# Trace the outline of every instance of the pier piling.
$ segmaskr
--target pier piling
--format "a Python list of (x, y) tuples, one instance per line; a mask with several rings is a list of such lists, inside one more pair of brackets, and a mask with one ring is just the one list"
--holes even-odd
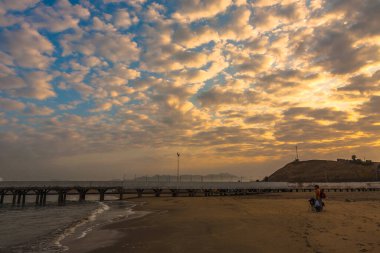
[(17, 191), (17, 206), (19, 206), (21, 202), (21, 192), (19, 191)]
[(44, 206), (46, 205), (47, 192), (49, 191), (45, 190), (44, 190), (42, 194), (42, 198), (41, 205)]
[(153, 189), (154, 192), (156, 197), (160, 197), (160, 195), (162, 191), (162, 189)]
[(79, 200), (80, 202), (85, 201), (86, 197), (86, 192), (87, 194), (88, 189), (84, 188), (77, 188), (77, 190), (79, 194)]
[(119, 187), (118, 189), (119, 195), (119, 200), (123, 200), (123, 188)]
[(39, 198), (40, 196), (38, 192), (34, 193), (36, 194), (35, 203), (35, 205), (38, 205), (39, 203)]
[(58, 205), (65, 205), (66, 197), (66, 191), (65, 189), (62, 189), (57, 191), (58, 193)]
[(144, 189), (136, 189), (137, 193), (139, 198), (141, 198), (144, 191)]
[(172, 193), (172, 197), (177, 197), (178, 195), (178, 190), (176, 189), (170, 189), (171, 193)]
[(14, 191), (12, 193), (12, 206), (15, 206), (16, 202), (17, 193)]
[(2, 205), (4, 203), (5, 191), (1, 191), (0, 194), (0, 205)]
[(102, 201), (100, 202), (104, 201), (105, 197), (105, 192), (106, 194), (107, 189), (98, 189), (99, 195), (99, 201)]
[(22, 203), (21, 203), (24, 208), (26, 201), (26, 193), (28, 192), (24, 191), (22, 193)]

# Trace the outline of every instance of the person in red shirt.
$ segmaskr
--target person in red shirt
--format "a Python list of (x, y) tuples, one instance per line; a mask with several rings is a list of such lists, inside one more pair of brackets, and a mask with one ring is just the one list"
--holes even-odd
[(319, 201), (321, 200), (321, 191), (319, 185), (315, 185), (314, 189), (315, 187), (315, 199)]
[(323, 205), (322, 199), (321, 196), (321, 190), (319, 186), (320, 185), (316, 185), (314, 186), (315, 190), (315, 198), (314, 207), (317, 212), (318, 212), (322, 211)]

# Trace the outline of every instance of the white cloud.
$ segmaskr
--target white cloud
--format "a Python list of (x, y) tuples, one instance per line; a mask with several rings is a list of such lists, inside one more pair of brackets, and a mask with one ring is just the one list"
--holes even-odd
[(4, 27), (11, 26), (17, 23), (21, 23), (23, 20), (23, 18), (12, 15), (1, 15), (0, 13), (0, 27)]
[(24, 97), (32, 98), (40, 100), (43, 100), (51, 97), (55, 97), (56, 95), (50, 83), (52, 76), (44, 72), (31, 72), (29, 73), (28, 73), (23, 76), (26, 86), (20, 89), (14, 90), (13, 94)]
[(19, 77), (12, 74), (10, 75), (8, 75), (0, 76), (0, 89), (3, 91), (8, 92), (8, 91), (17, 89), (25, 87), (26, 85), (23, 79)]
[(192, 29), (188, 25), (184, 24), (175, 29), (173, 35), (173, 42), (177, 43), (186, 48), (194, 48), (202, 45), (211, 41), (218, 42), (220, 39), (218, 32), (214, 29), (208, 26), (209, 25), (201, 26)]
[(25, 114), (33, 116), (47, 116), (52, 114), (53, 112), (54, 114), (54, 110), (50, 108), (45, 106), (39, 107), (34, 104), (28, 104), (24, 111)]
[(61, 44), (64, 48), (64, 55), (67, 55), (79, 52), (88, 57), (93, 56), (104, 58), (111, 62), (118, 63), (116, 62), (130, 63), (137, 60), (139, 55), (139, 49), (137, 43), (132, 40), (132, 35), (118, 33), (116, 32), (111, 31), (104, 33), (80, 34), (74, 36), (70, 35), (65, 36), (61, 42)]
[(116, 31), (116, 28), (111, 24), (103, 22), (100, 18), (96, 17), (94, 17), (93, 20), (93, 24), (92, 29), (96, 31), (102, 31), (104, 32), (111, 31), (109, 32)]
[(0, 14), (4, 13), (11, 10), (20, 11), (22, 11), (31, 7), (37, 4), (41, 0), (24, 0), (20, 1), (8, 0), (2, 0), (0, 3)]
[(190, 23), (198, 20), (204, 18), (209, 18), (213, 17), (218, 14), (224, 12), (232, 4), (232, 0), (184, 0), (179, 3), (179, 6), (175, 13), (171, 14), (173, 18), (181, 22), (186, 22)]
[(56, 2), (53, 6), (48, 6), (44, 5), (34, 9), (33, 14), (26, 19), (35, 27), (47, 29), (53, 32), (61, 32), (71, 28), (78, 28), (78, 24), (81, 19), (88, 19), (90, 16), (90, 12), (85, 8), (79, 4), (73, 5), (67, 0), (61, 0)]
[(54, 50), (54, 46), (48, 39), (43, 36), (36, 30), (24, 23), (19, 29), (13, 30), (4, 30), (0, 35), (0, 39), (2, 42), (0, 45), (0, 50), (8, 54), (12, 57), (13, 63), (21, 67), (44, 69), (48, 68), (54, 59), (51, 55)]
[(221, 22), (217, 25), (220, 36), (225, 39), (237, 40), (241, 40), (251, 38), (257, 36), (257, 31), (253, 29), (253, 28), (250, 24), (251, 10), (244, 6), (241, 6), (227, 13), (226, 15), (227, 16), (218, 21)]
[(0, 86), (1, 90), (13, 96), (18, 96), (42, 100), (46, 99), (50, 97), (55, 97), (56, 95), (50, 83), (52, 76), (44, 72), (39, 71), (24, 73), (19, 76), (21, 77), (9, 75), (11, 76), (0, 77)]
[(93, 56), (87, 56), (89, 57), (84, 57), (82, 61), (85, 66), (92, 68), (92, 67), (101, 66), (108, 66), (108, 65), (104, 60), (103, 62), (100, 58)]
[(93, 95), (94, 89), (92, 87), (83, 83), (77, 83), (79, 84), (75, 84), (72, 86), (74, 90), (78, 91), (81, 94), (83, 98), (88, 98), (92, 93)]
[(137, 78), (140, 76), (140, 72), (137, 71), (133, 69), (128, 69), (127, 65), (121, 64), (116, 64), (111, 68), (106, 70), (102, 70), (97, 73), (95, 78), (92, 79), (92, 83), (95, 85), (96, 84), (99, 86), (108, 86), (108, 85), (112, 86), (114, 85), (119, 86), (125, 84), (127, 84), (129, 80), (132, 80)]
[(13, 15), (12, 11), (19, 11), (17, 12), (23, 11), (36, 5), (41, 0), (24, 0), (20, 1), (8, 0), (4, 0), (0, 2), (0, 27), (3, 26), (5, 27), (20, 23), (24, 20), (24, 17), (20, 15), (14, 14)]
[(103, 103), (102, 103), (98, 105), (93, 109), (90, 111), (94, 112), (97, 112), (108, 111), (112, 109), (113, 105), (111, 102), (105, 102)]
[(114, 15), (114, 25), (119, 28), (128, 29), (131, 25), (135, 24), (139, 21), (137, 16), (133, 15), (130, 14), (128, 10), (119, 10), (116, 13), (115, 17)]
[(150, 4), (144, 12), (143, 14), (143, 18), (145, 22), (152, 22), (150, 23), (156, 22), (160, 22), (165, 19), (164, 13), (166, 12), (166, 7), (160, 4), (154, 2)]
[(140, 11), (142, 9), (142, 5), (147, 1), (145, 0), (104, 0), (102, 1), (106, 4), (119, 4), (123, 3), (127, 4), (135, 9)]
[(21, 111), (25, 108), (25, 104), (16, 100), (5, 98), (0, 98), (0, 107), (5, 110), (8, 110), (13, 111), (11, 110), (17, 111)]

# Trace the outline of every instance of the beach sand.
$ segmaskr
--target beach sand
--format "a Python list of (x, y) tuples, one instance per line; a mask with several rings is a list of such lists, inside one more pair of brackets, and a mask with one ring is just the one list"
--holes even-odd
[(119, 222), (108, 225), (69, 246), (72, 252), (111, 253), (126, 252), (193, 252), (306, 252), (380, 252), (380, 192), (352, 192), (347, 193), (328, 193), (325, 210), (321, 213), (314, 213), (310, 211), (307, 200), (313, 193), (294, 193), (266, 194), (251, 196), (195, 197), (144, 197), (134, 201), (141, 204), (137, 209), (152, 212), (143, 217)]

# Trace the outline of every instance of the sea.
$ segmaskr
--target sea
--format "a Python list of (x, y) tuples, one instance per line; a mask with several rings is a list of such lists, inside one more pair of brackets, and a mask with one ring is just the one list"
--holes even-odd
[(73, 196), (68, 195), (66, 205), (62, 206), (57, 206), (57, 196), (47, 196), (47, 205), (42, 207), (34, 205), (35, 196), (27, 196), (27, 202), (25, 207), (12, 207), (10, 203), (10, 195), (5, 199), (5, 203), (0, 208), (0, 253), (27, 253), (31, 252), (50, 253), (64, 252), (69, 249), (65, 242), (85, 237), (88, 233), (105, 225), (123, 220), (135, 215), (136, 213), (132, 208), (136, 205), (132, 202), (123, 200), (118, 200), (116, 196), (107, 196), (108, 200), (101, 202), (97, 201), (98, 195), (87, 195), (85, 202), (80, 202)]

